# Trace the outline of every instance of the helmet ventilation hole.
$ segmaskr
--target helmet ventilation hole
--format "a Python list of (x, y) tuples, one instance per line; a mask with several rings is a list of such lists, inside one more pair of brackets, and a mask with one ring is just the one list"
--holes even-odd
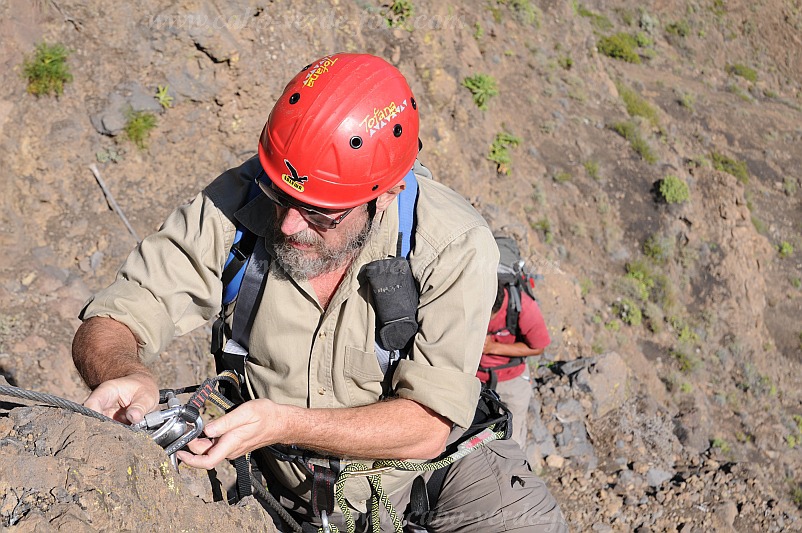
[(289, 101), (290, 104), (294, 104), (298, 102), (300, 98), (300, 94), (296, 92), (297, 93), (294, 93), (290, 96)]
[(358, 136), (353, 136), (350, 140), (350, 144), (351, 148), (356, 149), (358, 149), (362, 147), (363, 143), (362, 138)]
[(414, 97), (413, 97), (410, 98), (412, 107), (415, 111), (417, 108), (417, 106), (416, 101)]
[(393, 133), (395, 137), (400, 137), (402, 133), (402, 127), (400, 124), (397, 124), (394, 126)]
[(303, 67), (302, 71), (304, 71), (308, 70), (311, 66), (311, 64), (309, 64), (304, 67)]
[(372, 191), (374, 191), (378, 189), (379, 187), (378, 185), (375, 185), (372, 187)]

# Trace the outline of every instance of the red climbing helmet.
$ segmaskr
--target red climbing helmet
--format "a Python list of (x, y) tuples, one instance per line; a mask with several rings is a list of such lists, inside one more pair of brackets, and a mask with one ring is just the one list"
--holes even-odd
[(365, 54), (334, 54), (319, 59), (306, 67), (291, 80), (271, 112), (261, 135), (258, 152), (262, 167), (277, 188), (299, 201), (312, 206), (330, 209), (346, 209), (358, 206), (376, 198), (394, 186), (411, 170), (418, 153), (419, 118), (415, 99), (405, 79), (398, 69), (379, 57)]

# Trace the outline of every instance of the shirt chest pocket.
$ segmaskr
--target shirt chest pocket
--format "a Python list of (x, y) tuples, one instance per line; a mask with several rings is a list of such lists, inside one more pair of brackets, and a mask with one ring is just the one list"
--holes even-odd
[(376, 403), (382, 394), (382, 384), (384, 377), (375, 352), (366, 352), (356, 348), (348, 346), (345, 351), (345, 364), (344, 373), (346, 389), (351, 406), (354, 407)]

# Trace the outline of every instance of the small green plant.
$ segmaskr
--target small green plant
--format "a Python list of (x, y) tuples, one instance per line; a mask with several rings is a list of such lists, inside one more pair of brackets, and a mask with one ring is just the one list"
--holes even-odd
[(666, 203), (672, 204), (675, 203), (682, 203), (688, 200), (690, 196), (689, 189), (687, 183), (678, 177), (673, 175), (666, 175), (660, 182), (659, 189), (659, 193)]
[(586, 8), (585, 5), (574, 3), (574, 9), (579, 16), (589, 19), (592, 26), (597, 30), (604, 32), (611, 30), (613, 26), (612, 22), (605, 16), (594, 12)]
[(482, 26), (478, 20), (474, 25), (474, 37), (476, 40), (480, 40), (484, 35), (484, 30)]
[(508, 6), (515, 11), (517, 17), (525, 24), (531, 24), (539, 28), (542, 17), (542, 14), (539, 9), (539, 8), (532, 4), (531, 0), (496, 0), (499, 4)]
[(565, 70), (570, 70), (572, 67), (574, 62), (570, 55), (566, 55), (558, 58), (557, 62), (559, 66)]
[(620, 321), (614, 319), (604, 325), (605, 329), (612, 332), (616, 332), (620, 331), (621, 325)]
[(571, 174), (565, 171), (559, 171), (553, 176), (553, 180), (558, 183), (563, 183), (567, 182), (571, 180)]
[(716, 170), (725, 172), (737, 178), (742, 183), (746, 184), (749, 180), (749, 175), (746, 163), (741, 161), (730, 158), (722, 154), (713, 151), (710, 156), (713, 166)]
[(498, 95), (497, 83), (494, 77), (484, 74), (479, 73), (472, 77), (466, 77), (462, 82), (463, 86), (470, 90), (473, 96), (474, 103), (482, 110), (487, 110), (487, 103), (491, 97)]
[(800, 509), (802, 509), (802, 487), (796, 486), (791, 489), (790, 494), (791, 499), (796, 506)]
[(791, 256), (794, 252), (794, 248), (790, 243), (786, 241), (782, 241), (777, 247), (778, 253), (781, 258), (786, 258)]
[(169, 89), (169, 85), (167, 86), (158, 86), (157, 90), (156, 97), (159, 103), (163, 109), (167, 109), (172, 107), (172, 103), (174, 98), (168, 94)]
[(23, 75), (28, 81), (27, 91), (37, 97), (52, 94), (58, 96), (63, 93), (64, 84), (70, 82), (73, 78), (67, 63), (69, 52), (63, 45), (57, 43), (52, 45), (42, 42), (36, 46), (33, 56), (25, 59), (23, 63)]
[(677, 101), (681, 107), (685, 108), (691, 111), (694, 111), (696, 101), (695, 96), (691, 93), (687, 93), (683, 92), (678, 96)]
[(690, 24), (685, 20), (681, 20), (679, 21), (673, 22), (666, 25), (665, 30), (667, 34), (672, 35), (683, 38), (688, 36), (691, 32)]
[(730, 74), (743, 78), (753, 83), (757, 81), (758, 77), (757, 72), (753, 69), (745, 65), (735, 63), (737, 64), (729, 64), (725, 67), (725, 71)]
[(543, 232), (545, 241), (546, 244), (550, 244), (553, 240), (553, 234), (550, 222), (548, 218), (543, 218), (532, 224), (533, 229)]
[(680, 385), (680, 391), (685, 394), (692, 392), (693, 388), (691, 384), (687, 382), (682, 382)]
[(674, 250), (673, 241), (668, 238), (653, 234), (647, 238), (643, 245), (643, 254), (657, 264), (664, 264), (673, 254)]
[(629, 141), (631, 146), (635, 152), (639, 154), (643, 160), (650, 164), (654, 164), (657, 160), (656, 156), (646, 140), (639, 133), (636, 125), (631, 122), (621, 122), (610, 125), (610, 128), (617, 133)]
[(768, 229), (766, 225), (762, 220), (757, 217), (755, 215), (751, 216), (751, 221), (757, 232), (761, 234), (765, 235)]
[(509, 147), (516, 147), (522, 142), (520, 138), (506, 132), (501, 132), (496, 134), (494, 141), (491, 145), (487, 159), (497, 164), (497, 172), (500, 174), (509, 175), (511, 168), (511, 158), (509, 152)]
[(596, 161), (592, 160), (587, 160), (583, 165), (589, 177), (595, 180), (599, 180), (599, 165)]
[(613, 313), (625, 323), (631, 326), (639, 326), (642, 322), (642, 313), (639, 307), (632, 301), (628, 299), (622, 299), (613, 303)]
[(679, 366), (680, 371), (687, 374), (693, 372), (698, 364), (694, 359), (685, 352), (681, 350), (677, 349), (672, 349), (669, 353), (677, 362)]
[(147, 141), (151, 131), (157, 126), (157, 120), (155, 115), (149, 112), (141, 111), (130, 111), (127, 115), (127, 122), (124, 129), (127, 137), (140, 149), (145, 149), (147, 146)]
[(796, 194), (797, 190), (798, 190), (797, 181), (791, 178), (785, 177), (783, 183), (783, 189), (784, 193), (788, 196), (792, 196)]
[(726, 440), (716, 437), (711, 442), (711, 447), (720, 451), (721, 453), (726, 454), (730, 453), (731, 449), (729, 444)]
[(641, 59), (636, 50), (638, 43), (635, 37), (626, 33), (617, 33), (611, 36), (601, 38), (597, 43), (597, 48), (602, 54), (615, 59), (619, 59), (628, 62), (637, 64), (641, 63)]
[(581, 296), (583, 297), (588, 295), (593, 288), (593, 281), (588, 278), (582, 278), (580, 281)]
[(798, 290), (802, 288), (802, 281), (799, 277), (795, 277), (790, 279), (790, 282), (793, 288)]
[(106, 150), (101, 150), (96, 152), (96, 158), (99, 163), (105, 163), (110, 162), (117, 163), (123, 160), (123, 155), (114, 148), (110, 148)]
[(642, 117), (649, 121), (652, 126), (659, 127), (659, 121), (658, 114), (655, 108), (635, 91), (627, 87), (620, 83), (616, 83), (616, 87), (629, 115), (633, 117)]
[(410, 0), (395, 0), (387, 6), (387, 10), (384, 17), (389, 28), (402, 27), (412, 32), (412, 28), (407, 26), (408, 20), (414, 15), (414, 6)]

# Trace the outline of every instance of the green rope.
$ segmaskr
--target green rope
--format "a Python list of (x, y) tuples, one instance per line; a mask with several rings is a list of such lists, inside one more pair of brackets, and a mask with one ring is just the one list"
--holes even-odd
[[(339, 475), (335, 484), (335, 498), (344, 518), (347, 533), (354, 533), (356, 528), (355, 520), (345, 500), (344, 493), (345, 482), (348, 478), (365, 476), (372, 489), (370, 500), (370, 512), (372, 529), (373, 533), (380, 533), (380, 525), (379, 504), (383, 505), (389, 515), (396, 533), (403, 533), (403, 524), (388, 496), (383, 489), (381, 481), (382, 472), (372, 473), (376, 470), (389, 468), (406, 471), (433, 471), (450, 465), (474, 451), (495, 440), (504, 439), (504, 431), (494, 432), (489, 428), (458, 447), (456, 452), (438, 461), (421, 463), (399, 460), (376, 460), (371, 467), (361, 463), (349, 463)], [(331, 533), (339, 533), (339, 529), (335, 525), (330, 525)], [(323, 528), (319, 528), (317, 533), (324, 533)]]

